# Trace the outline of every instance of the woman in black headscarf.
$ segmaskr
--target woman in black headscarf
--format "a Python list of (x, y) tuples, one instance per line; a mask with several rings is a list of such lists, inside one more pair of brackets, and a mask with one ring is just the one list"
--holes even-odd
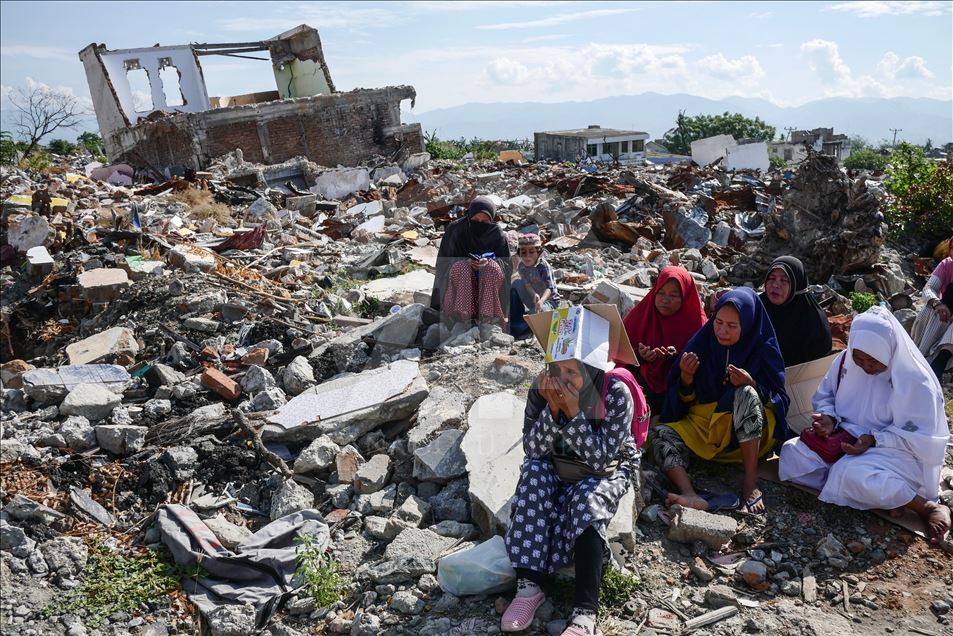
[(789, 367), (824, 357), (831, 351), (832, 345), (831, 331), (826, 314), (809, 290), (807, 277), (802, 262), (793, 256), (783, 256), (773, 260), (764, 282), (764, 291), (760, 295), (775, 331), (785, 365)]
[(446, 229), (438, 252), (434, 287), (431, 297), (431, 306), (455, 321), (476, 321), (483, 324), (496, 324), (505, 328), (508, 313), (509, 285), (512, 269), (509, 246), (503, 233), (496, 221), (496, 206), (489, 197), (479, 196), (471, 202), (465, 216), (451, 223)]

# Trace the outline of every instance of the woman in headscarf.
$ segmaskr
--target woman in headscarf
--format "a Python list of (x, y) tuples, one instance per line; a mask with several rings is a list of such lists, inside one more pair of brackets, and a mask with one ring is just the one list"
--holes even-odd
[(524, 417), (523, 442), (525, 458), (510, 515), (511, 523), (505, 538), (510, 560), (518, 575), (517, 594), (502, 616), (502, 632), (524, 631), (531, 625), (535, 612), (545, 600), (544, 590), (551, 574), (575, 561), (575, 605), (562, 636), (587, 636), (598, 633), (596, 619), (603, 566), (608, 550), (606, 529), (639, 466), (639, 454), (630, 431), (635, 402), (627, 385), (617, 378), (611, 378), (602, 398), (606, 373), (574, 359), (552, 363), (537, 377), (529, 393)]
[(509, 246), (502, 230), (496, 222), (496, 206), (489, 197), (479, 196), (471, 202), (465, 215), (448, 226), (441, 241), (438, 253), (434, 286), (431, 297), (431, 307), (441, 311), (452, 320), (468, 324), (474, 320), (482, 326), (495, 325), (506, 327), (509, 298), (509, 283), (512, 271)]
[(779, 477), (820, 490), (819, 500), (858, 509), (886, 509), (898, 514), (906, 507), (920, 515), (928, 526), (933, 542), (940, 542), (950, 527), (950, 510), (936, 501), (950, 430), (945, 416), (943, 396), (939, 382), (912, 340), (889, 310), (875, 305), (852, 322), (847, 351), (841, 353), (833, 363), (813, 398), (813, 422), (808, 434), (825, 439), (838, 430), (846, 431), (851, 437), (839, 445), (844, 455), (829, 464), (801, 438), (787, 441), (780, 452)]
[(705, 510), (710, 503), (695, 491), (687, 470), (692, 456), (720, 462), (742, 463), (744, 472), (742, 496), (747, 512), (760, 513), (765, 510), (757, 481), (757, 460), (773, 450), (777, 442), (787, 439), (786, 415), (790, 399), (785, 392), (784, 365), (772, 326), (763, 305), (753, 290), (742, 287), (730, 291), (719, 299), (713, 316), (689, 342), (670, 372), (667, 397), (660, 424), (650, 429), (648, 438), (655, 461), (680, 492), (668, 496), (667, 503)]
[(918, 315), (914, 322), (911, 333), (912, 338), (938, 378), (950, 367), (953, 359), (953, 321), (950, 316), (953, 309), (953, 236), (947, 242), (948, 256), (943, 259), (930, 276), (923, 291), (926, 306)]
[(829, 323), (826, 314), (808, 288), (809, 284), (802, 261), (792, 256), (781, 256), (772, 262), (764, 282), (764, 291), (760, 296), (774, 328), (784, 363), (788, 367), (822, 358), (831, 351), (832, 341)]
[(669, 266), (662, 269), (652, 290), (625, 317), (624, 324), (627, 335), (640, 360), (637, 377), (654, 416), (661, 413), (667, 389), (668, 376), (677, 355), (682, 351), (689, 340), (707, 321), (692, 275), (685, 269), (677, 266)]

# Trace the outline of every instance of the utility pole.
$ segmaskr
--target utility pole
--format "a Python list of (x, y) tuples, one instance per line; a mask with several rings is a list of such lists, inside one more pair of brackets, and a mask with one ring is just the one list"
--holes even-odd
[(897, 134), (898, 132), (902, 132), (902, 129), (895, 129), (891, 128), (890, 131), (893, 132), (893, 138), (892, 147), (896, 147), (896, 140)]
[(791, 133), (798, 129), (795, 127), (787, 127), (783, 129), (788, 132), (787, 133), (787, 140), (790, 140), (791, 136)]

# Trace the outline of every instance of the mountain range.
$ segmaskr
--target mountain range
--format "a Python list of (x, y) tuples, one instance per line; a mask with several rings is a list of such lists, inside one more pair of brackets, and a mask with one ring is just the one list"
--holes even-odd
[(672, 127), (680, 109), (689, 115), (737, 112), (749, 117), (757, 116), (776, 128), (778, 134), (784, 134), (784, 128), (810, 129), (822, 127), (834, 127), (834, 132), (861, 136), (874, 145), (882, 140), (892, 141), (892, 128), (901, 128), (896, 139), (921, 144), (930, 139), (935, 146), (953, 141), (953, 101), (924, 98), (829, 98), (813, 101), (794, 107), (782, 107), (760, 98), (729, 97), (717, 100), (686, 94), (664, 95), (650, 92), (637, 95), (614, 96), (585, 102), (540, 103), (536, 102), (503, 103), (471, 103), (419, 113), (404, 111), (401, 116), (405, 123), (419, 122), (427, 133), (435, 130), (440, 139), (474, 138), (491, 139), (533, 139), (533, 132), (579, 128), (594, 124), (604, 127), (648, 132), (655, 140)]

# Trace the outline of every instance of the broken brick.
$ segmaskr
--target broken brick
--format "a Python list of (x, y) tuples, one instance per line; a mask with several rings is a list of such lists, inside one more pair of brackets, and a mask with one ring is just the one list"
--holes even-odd
[(262, 366), (267, 362), (269, 353), (268, 349), (261, 347), (255, 348), (250, 351), (241, 358), (241, 364), (249, 366), (253, 365)]
[(214, 368), (208, 368), (202, 373), (201, 380), (202, 385), (229, 401), (237, 399), (241, 393), (241, 388), (239, 384), (220, 371)]

